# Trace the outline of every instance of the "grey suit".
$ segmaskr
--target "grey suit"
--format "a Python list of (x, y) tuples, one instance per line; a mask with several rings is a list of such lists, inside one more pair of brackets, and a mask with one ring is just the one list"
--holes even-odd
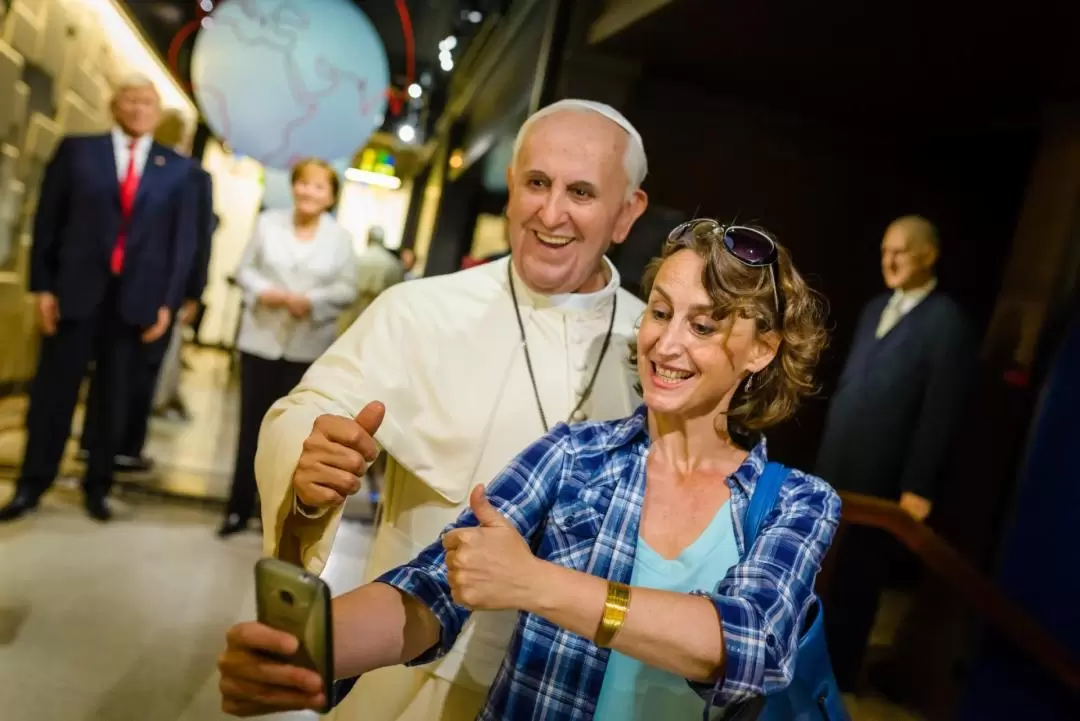
[[(897, 501), (905, 491), (933, 500), (950, 457), (952, 438), (964, 411), (975, 369), (976, 337), (961, 309), (945, 294), (935, 290), (901, 319), (886, 336), (876, 338), (876, 327), (890, 297), (886, 294), (870, 302), (861, 315), (851, 351), (829, 409), (815, 472), (839, 489)], [(825, 604), (828, 645), (839, 684), (844, 691), (852, 691), (874, 620), (881, 589), (897, 550), (889, 536), (874, 529), (851, 526), (837, 550), (834, 579)]]

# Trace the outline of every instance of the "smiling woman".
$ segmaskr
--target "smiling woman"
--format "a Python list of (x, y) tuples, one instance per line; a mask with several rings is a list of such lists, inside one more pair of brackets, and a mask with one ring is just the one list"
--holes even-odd
[[(646, 403), (627, 419), (557, 426), (516, 458), (487, 488), (474, 487), (467, 512), (412, 561), (335, 600), (335, 667), (341, 677), (395, 664), (425, 665), (449, 653), (475, 611), (514, 610), (518, 626), (480, 718), (546, 721), (642, 721), (660, 718), (706, 718), (769, 695), (773, 718), (796, 718), (781, 712), (794, 677), (803, 621), (818, 607), (813, 584), (839, 521), (840, 498), (823, 480), (769, 461), (762, 430), (790, 416), (812, 387), (811, 372), (825, 339), (820, 302), (792, 267), (789, 254), (764, 231), (699, 220), (676, 227), (650, 270), (649, 301), (634, 351)], [(234, 629), (222, 664), (224, 705), (235, 713), (319, 706), (328, 692), (318, 677), (298, 669), (249, 670), (262, 653), (287, 654), (293, 640), (257, 624), (242, 624)], [(518, 165), (539, 200), (528, 208), (519, 242), (552, 244), (544, 237), (573, 235), (571, 251), (588, 255), (577, 232), (591, 219), (567, 192), (586, 177), (564, 156), (559, 176), (529, 161), (529, 138)], [(577, 265), (530, 249), (534, 276), (571, 277)], [(292, 693), (286, 700), (248, 682), (288, 677)], [(839, 696), (829, 689), (827, 719), (841, 719)], [(619, 205), (627, 181), (617, 164), (613, 177)]]
[[(792, 265), (788, 251), (760, 228), (724, 227), (712, 220), (695, 220), (676, 227), (664, 245), (660, 256), (648, 264), (642, 284), (649, 303), (638, 340), (630, 346), (630, 364), (639, 363), (639, 347), (648, 361), (641, 373), (645, 402), (653, 395), (657, 404), (682, 402), (704, 391), (693, 387), (694, 376), (706, 376), (696, 364), (730, 363), (729, 377), (741, 359), (732, 355), (745, 345), (744, 336), (758, 334), (775, 359), (761, 366), (759, 357), (742, 378), (719, 377), (718, 381), (730, 384), (726, 420), (740, 433), (759, 431), (788, 419), (795, 413), (801, 400), (816, 390), (813, 373), (828, 338), (824, 326), (824, 304)], [(682, 359), (671, 359), (673, 323), (684, 323), (690, 331), (691, 342), (681, 349)], [(693, 302), (686, 317), (672, 318), (673, 298)], [(716, 336), (726, 334), (725, 343), (717, 345)]]

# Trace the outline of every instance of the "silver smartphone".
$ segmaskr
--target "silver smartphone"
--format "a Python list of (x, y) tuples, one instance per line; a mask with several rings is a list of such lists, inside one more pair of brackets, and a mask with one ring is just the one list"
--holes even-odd
[(314, 670), (322, 676), (327, 704), (325, 712), (332, 708), (334, 685), (331, 601), (330, 589), (323, 580), (299, 567), (274, 558), (263, 558), (255, 565), (257, 614), (260, 623), (293, 635), (300, 641), (298, 651), (292, 657), (285, 660), (292, 664)]

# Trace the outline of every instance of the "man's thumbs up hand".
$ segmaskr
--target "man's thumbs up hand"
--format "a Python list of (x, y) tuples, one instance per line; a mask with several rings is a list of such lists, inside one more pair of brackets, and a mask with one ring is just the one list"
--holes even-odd
[(493, 506), (487, 498), (484, 485), (477, 485), (473, 490), (470, 496), (470, 507), (482, 527), (491, 528), (513, 528), (512, 524)]
[(456, 603), (471, 609), (497, 610), (508, 609), (520, 610), (536, 594), (537, 566), (543, 563), (537, 559), (517, 529), (487, 498), (484, 486), (478, 484), (469, 496), (469, 505), (479, 525), (454, 529), (443, 537), (451, 593)]
[(369, 437), (373, 437), (381, 425), (385, 416), (385, 408), (384, 404), (378, 401), (372, 401), (365, 406), (355, 418), (356, 423), (364, 430)]
[(386, 408), (381, 402), (371, 401), (353, 418), (329, 414), (319, 416), (314, 423), (311, 433), (305, 441), (292, 478), (294, 494), (302, 507), (320, 512), (343, 504), (346, 498), (359, 490), (368, 467), (377, 458), (379, 450), (374, 438), (385, 417)]

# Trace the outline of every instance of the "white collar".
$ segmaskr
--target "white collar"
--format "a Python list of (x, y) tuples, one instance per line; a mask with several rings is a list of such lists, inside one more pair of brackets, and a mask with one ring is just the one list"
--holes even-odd
[(607, 257), (603, 255), (603, 260), (609, 271), (610, 277), (606, 286), (600, 290), (588, 293), (571, 293), (548, 295), (535, 292), (527, 286), (516, 271), (511, 258), (507, 256), (505, 260), (509, 263), (514, 275), (516, 293), (520, 301), (536, 309), (551, 308), (567, 311), (587, 311), (597, 309), (610, 298), (614, 297), (621, 284), (621, 278), (616, 268)]
[(149, 133), (137, 138), (132, 138), (128, 135), (118, 126), (114, 125), (111, 132), (114, 144), (120, 147), (126, 148), (131, 141), (134, 140), (136, 149), (141, 150), (149, 145), (152, 141), (152, 137)]
[(933, 276), (928, 282), (921, 286), (909, 290), (897, 289), (894, 292), (894, 302), (901, 303), (912, 307), (926, 298), (936, 287), (938, 280)]

